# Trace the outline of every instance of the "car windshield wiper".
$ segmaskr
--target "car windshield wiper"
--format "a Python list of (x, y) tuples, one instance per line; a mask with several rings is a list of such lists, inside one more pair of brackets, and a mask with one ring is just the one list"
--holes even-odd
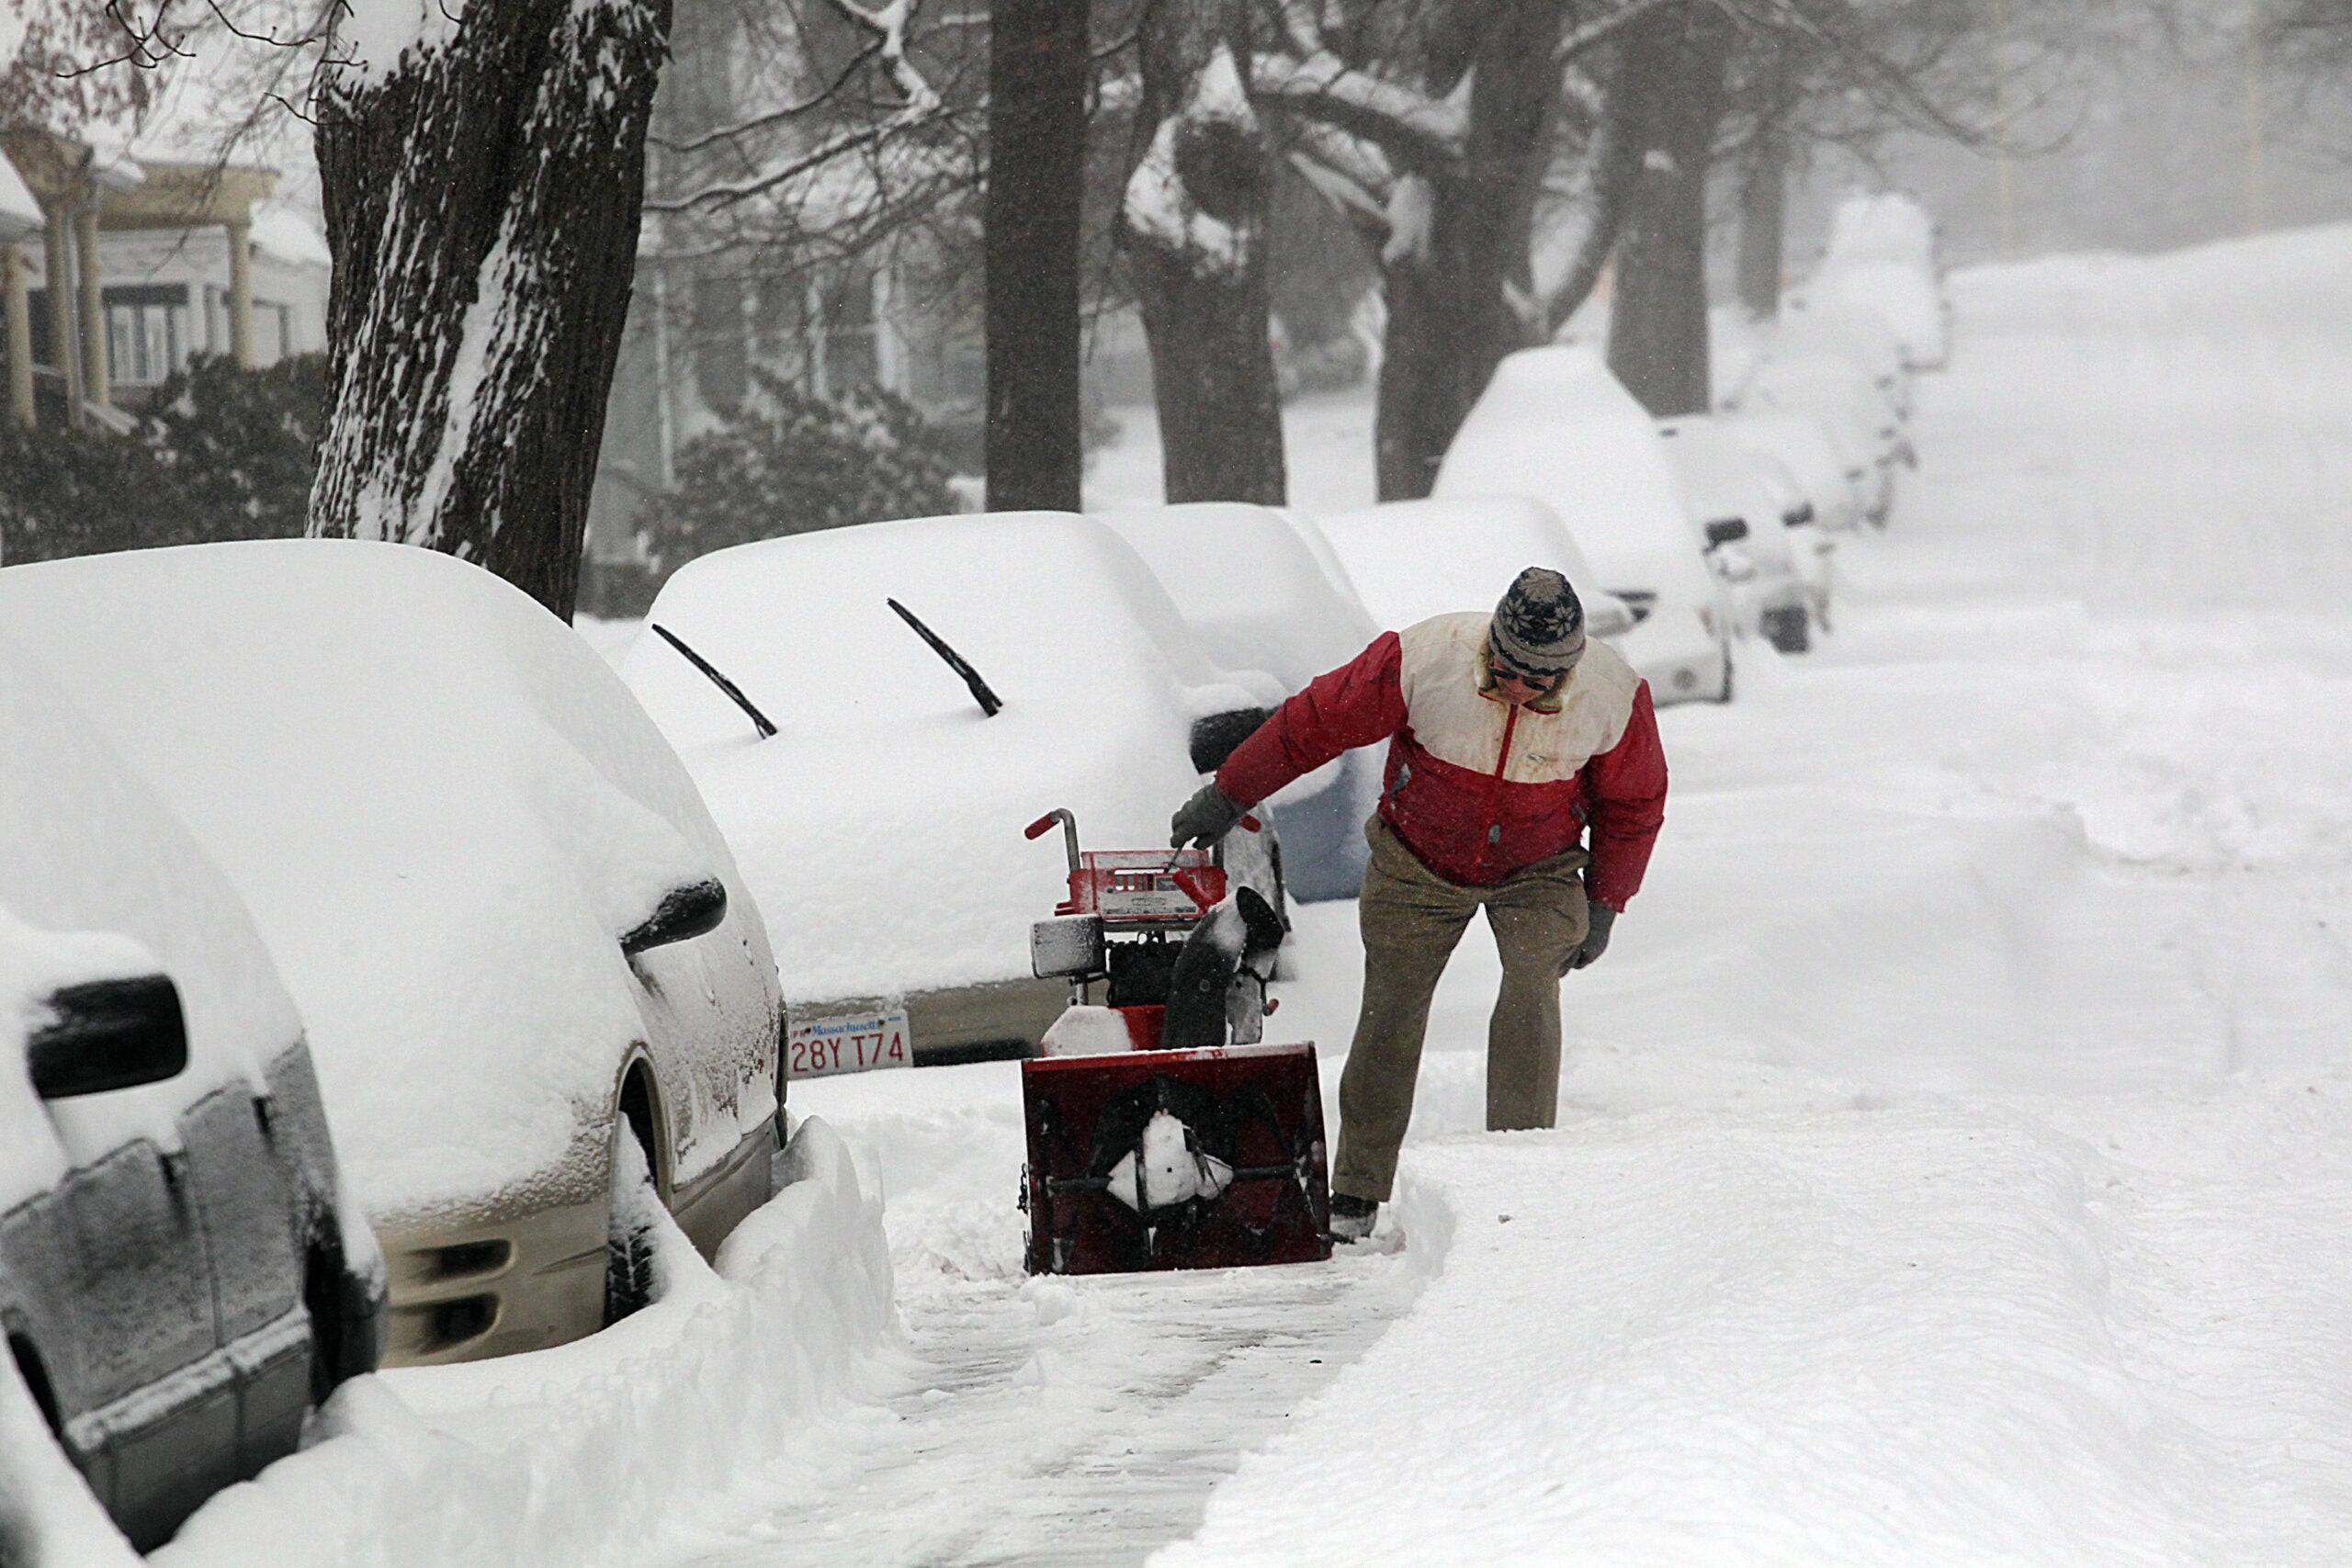
[(964, 681), (986, 717), (993, 717), (1004, 705), (976, 670), (912, 613), (894, 598), (886, 598), (886, 604)]
[(740, 688), (669, 629), (659, 624), (650, 624), (650, 629), (659, 635), (707, 677), (751, 719), (763, 740), (777, 734), (776, 728)]

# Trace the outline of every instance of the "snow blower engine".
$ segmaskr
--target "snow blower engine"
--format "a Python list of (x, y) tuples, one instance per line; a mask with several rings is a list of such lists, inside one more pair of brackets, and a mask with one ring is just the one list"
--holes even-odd
[(1327, 1161), (1318, 1075), (1313, 1043), (1263, 1044), (1262, 1019), (1276, 1007), (1264, 993), (1283, 933), (1282, 918), (1254, 887), (1233, 888), (1215, 852), (1202, 850), (1081, 852), (1072, 813), (1058, 807), (1027, 828), (1033, 840), (1060, 823), (1069, 865), (1069, 897), (1032, 930), (1033, 972), (1069, 981), (1071, 1003), (1022, 1071), (1028, 1149), (1021, 1204), (1029, 1215), (1027, 1271), (1063, 1274), (1231, 1267), (1327, 1259), (1330, 1254)]

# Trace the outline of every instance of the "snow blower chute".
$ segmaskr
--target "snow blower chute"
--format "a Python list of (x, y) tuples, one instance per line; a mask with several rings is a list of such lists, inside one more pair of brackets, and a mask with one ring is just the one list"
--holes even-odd
[[(1210, 851), (1081, 852), (1072, 814), (1057, 807), (1026, 829), (1031, 840), (1061, 824), (1069, 864), (1069, 898), (1031, 931), (1034, 973), (1069, 980), (1072, 1004), (1022, 1070), (1028, 1152), (1021, 1199), (1029, 1217), (1027, 1271), (1065, 1274), (1216, 1268), (1318, 1260), (1330, 1257), (1327, 1163), (1318, 1075), (1313, 1043), (1261, 1043), (1266, 986), (1283, 931), (1281, 918), (1253, 887), (1227, 891), (1227, 874)], [(1095, 983), (1106, 988), (1102, 1005), (1090, 998)]]

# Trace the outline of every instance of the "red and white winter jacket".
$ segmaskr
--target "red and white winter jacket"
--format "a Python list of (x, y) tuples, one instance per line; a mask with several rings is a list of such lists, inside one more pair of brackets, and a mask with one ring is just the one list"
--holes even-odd
[(1612, 649), (1590, 641), (1564, 690), (1517, 708), (1488, 693), (1487, 612), (1437, 615), (1398, 633), (1385, 633), (1350, 664), (1317, 678), (1232, 752), (1216, 777), (1220, 789), (1238, 803), (1254, 804), (1349, 749), (1390, 739), (1379, 816), (1429, 869), (1453, 883), (1492, 886), (1515, 870), (1579, 845), (1591, 829), (1586, 890), (1594, 901), (1621, 910), (1639, 888), (1662, 818), (1668, 778), (1648, 686)]

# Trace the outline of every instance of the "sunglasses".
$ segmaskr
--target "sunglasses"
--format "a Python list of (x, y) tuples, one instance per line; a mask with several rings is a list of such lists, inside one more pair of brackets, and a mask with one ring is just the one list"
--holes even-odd
[(1551, 674), (1533, 674), (1520, 669), (1490, 652), (1488, 660), (1489, 673), (1498, 683), (1508, 681), (1539, 691), (1546, 691), (1560, 686), (1573, 671), (1573, 666)]

